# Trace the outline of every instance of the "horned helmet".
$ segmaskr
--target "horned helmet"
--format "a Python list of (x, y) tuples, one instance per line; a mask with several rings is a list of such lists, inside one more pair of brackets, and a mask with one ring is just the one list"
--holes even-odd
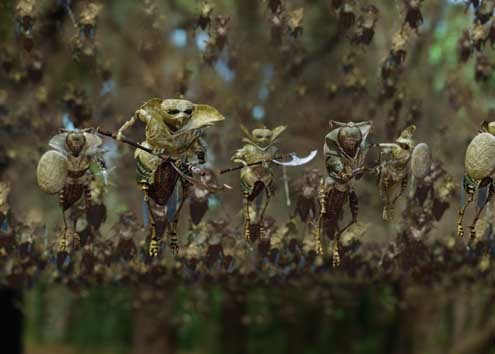
[(495, 135), (495, 121), (490, 122), (484, 121), (483, 121), (481, 125), (482, 130), (483, 132), (487, 132), (493, 135)]
[(162, 101), (160, 106), (163, 111), (162, 117), (169, 128), (170, 127), (174, 131), (179, 129), (189, 122), (192, 116), (194, 110), (194, 106), (192, 102), (188, 100), (180, 99), (166, 99)]
[(84, 131), (76, 130), (77, 131), (72, 131), (68, 132), (65, 139), (65, 143), (70, 152), (73, 156), (79, 156), (82, 151), (83, 151), (84, 147), (86, 144), (86, 137), (84, 133)]
[(277, 142), (277, 138), (282, 134), (282, 132), (286, 130), (287, 126), (279, 126), (273, 129), (270, 129), (265, 127), (253, 129), (252, 132), (249, 132), (246, 127), (241, 125), (241, 129), (247, 137), (243, 140), (249, 143), (253, 143), (258, 146), (264, 148), (272, 145)]
[(414, 140), (413, 135), (416, 129), (416, 125), (411, 125), (402, 131), (401, 135), (396, 140), (396, 142), (402, 149), (407, 150), (411, 150), (413, 149), (415, 145), (415, 141)]
[(338, 133), (337, 138), (340, 145), (346, 154), (350, 156), (355, 156), (359, 147), (361, 144), (363, 137), (362, 133), (360, 128), (351, 123), (346, 126), (341, 128)]

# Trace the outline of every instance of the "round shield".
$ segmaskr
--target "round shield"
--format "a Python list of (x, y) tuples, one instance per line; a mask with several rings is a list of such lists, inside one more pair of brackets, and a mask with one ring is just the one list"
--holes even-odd
[(55, 194), (61, 191), (64, 186), (68, 172), (67, 169), (67, 159), (62, 153), (54, 150), (51, 150), (47, 152), (40, 158), (37, 169), (37, 181), (40, 189), (49, 194)]
[(472, 179), (479, 180), (492, 176), (495, 171), (495, 136), (489, 133), (480, 133), (473, 139), (466, 150), (465, 165), (466, 172)]
[(426, 177), (430, 171), (432, 162), (432, 156), (431, 151), (429, 147), (426, 143), (419, 143), (414, 149), (411, 158), (411, 172), (415, 178), (421, 179)]

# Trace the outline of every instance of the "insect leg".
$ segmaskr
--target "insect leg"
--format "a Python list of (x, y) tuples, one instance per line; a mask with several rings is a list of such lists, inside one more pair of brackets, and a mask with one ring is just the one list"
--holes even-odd
[(249, 198), (249, 191), (245, 189), (243, 192), (244, 215), (244, 234), (246, 241), (250, 241), (250, 216), (249, 209), (250, 205)]
[(260, 214), (260, 222), (259, 220), (260, 228), (260, 239), (263, 240), (265, 236), (264, 221), (264, 216), (272, 195), (272, 190), (273, 186), (271, 180), (269, 184), (269, 185), (265, 187), (266, 196), (266, 200), (262, 210)]
[(464, 230), (462, 225), (463, 223), (464, 214), (466, 209), (474, 200), (475, 188), (471, 185), (467, 185), (466, 187), (466, 191), (468, 195), (468, 199), (466, 203), (465, 203), (459, 211), (457, 225), (457, 235), (458, 237), (462, 237), (464, 233)]
[(473, 222), (470, 227), (470, 242), (473, 242), (476, 236), (476, 231), (475, 229), (478, 221), (482, 212), (488, 203), (492, 198), (495, 191), (493, 186), (491, 183), (489, 187), (488, 195), (485, 200), (484, 200), (482, 205), (478, 206), (477, 206)]
[(188, 195), (188, 185), (185, 181), (181, 181), (182, 189), (182, 195), (177, 209), (169, 231), (169, 244), (172, 251), (174, 255), (177, 255), (179, 250), (177, 234), (177, 227), (180, 213), (183, 206)]

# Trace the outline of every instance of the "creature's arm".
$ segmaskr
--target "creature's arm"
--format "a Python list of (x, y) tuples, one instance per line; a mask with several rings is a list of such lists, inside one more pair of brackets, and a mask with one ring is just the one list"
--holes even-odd
[(99, 176), (103, 181), (104, 185), (108, 185), (108, 176), (106, 164), (102, 156), (95, 156), (91, 158), (90, 169), (90, 173), (94, 176), (98, 178)]
[(151, 119), (151, 116), (145, 110), (141, 109), (137, 111), (136, 111), (134, 115), (129, 120), (125, 122), (119, 130), (117, 136), (117, 140), (121, 140), (123, 137), (123, 133), (130, 127), (135, 124), (138, 119), (146, 123)]
[(204, 143), (201, 138), (199, 138), (194, 141), (192, 148), (194, 152), (194, 153), (197, 157), (199, 165), (200, 164), (204, 164), (206, 161), (206, 147)]
[(326, 165), (329, 176), (336, 180), (337, 182), (342, 183), (346, 183), (350, 181), (353, 176), (352, 173), (348, 173), (345, 168), (344, 164), (340, 158), (336, 156), (329, 156), (326, 161)]
[(246, 152), (244, 147), (236, 151), (236, 153), (232, 156), (231, 160), (235, 163), (239, 163), (245, 166), (247, 166), (246, 157)]

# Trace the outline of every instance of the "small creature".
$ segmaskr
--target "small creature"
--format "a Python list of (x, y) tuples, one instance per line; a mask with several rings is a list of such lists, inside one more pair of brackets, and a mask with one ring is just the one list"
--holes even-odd
[[(407, 188), (409, 173), (409, 165), (415, 145), (413, 138), (413, 134), (416, 129), (416, 125), (411, 125), (404, 130), (394, 143), (380, 143), (378, 145), (381, 150), (378, 171), (378, 186), (381, 197), (385, 205), (383, 211), (383, 220), (391, 220), (393, 216), (393, 212), (394, 204)], [(396, 186), (400, 186), (399, 192), (394, 196), (394, 191)]]
[(408, 24), (411, 28), (416, 30), (424, 22), (420, 7), (423, 0), (404, 0), (406, 14), (404, 22)]
[[(240, 176), (241, 180), (241, 185), (244, 201), (244, 235), (246, 240), (250, 241), (250, 231), (251, 223), (250, 214), (251, 203), (259, 197), (263, 191), (266, 193), (266, 199), (264, 204), (259, 213), (260, 239), (264, 239), (265, 231), (263, 227), (263, 219), (270, 200), (274, 191), (273, 182), (273, 173), (270, 167), (272, 160), (276, 158), (279, 150), (276, 146), (279, 136), (286, 130), (287, 126), (280, 126), (273, 129), (263, 128), (255, 129), (250, 133), (244, 126), (240, 126), (245, 136), (242, 141), (246, 144), (232, 156), (232, 161), (243, 165)], [(262, 163), (252, 166), (247, 165), (260, 162)]]
[(302, 35), (303, 31), (303, 30), (304, 8), (301, 8), (288, 12), (287, 27), (288, 25), (289, 32), (292, 36), (296, 38), (301, 35)]
[(105, 163), (103, 159), (104, 152), (101, 139), (94, 133), (93, 129), (86, 129), (72, 131), (60, 130), (60, 134), (56, 135), (50, 140), (49, 145), (54, 149), (45, 153), (39, 161), (37, 171), (37, 179), (40, 189), (49, 194), (58, 194), (64, 222), (64, 228), (59, 247), (59, 252), (66, 252), (68, 247), (67, 234), (69, 227), (66, 218), (66, 211), (71, 210), (73, 224), (70, 229), (73, 237), (74, 247), (79, 243), (79, 237), (76, 233), (77, 212), (74, 207), (83, 198), (88, 221), (92, 217), (91, 210), (92, 204), (90, 183), (98, 176), (105, 176), (106, 172)]
[(201, 6), (200, 13), (197, 20), (197, 27), (204, 31), (205, 30), (211, 25), (211, 14), (214, 10), (214, 6), (207, 1), (206, 0), (201, 3)]

